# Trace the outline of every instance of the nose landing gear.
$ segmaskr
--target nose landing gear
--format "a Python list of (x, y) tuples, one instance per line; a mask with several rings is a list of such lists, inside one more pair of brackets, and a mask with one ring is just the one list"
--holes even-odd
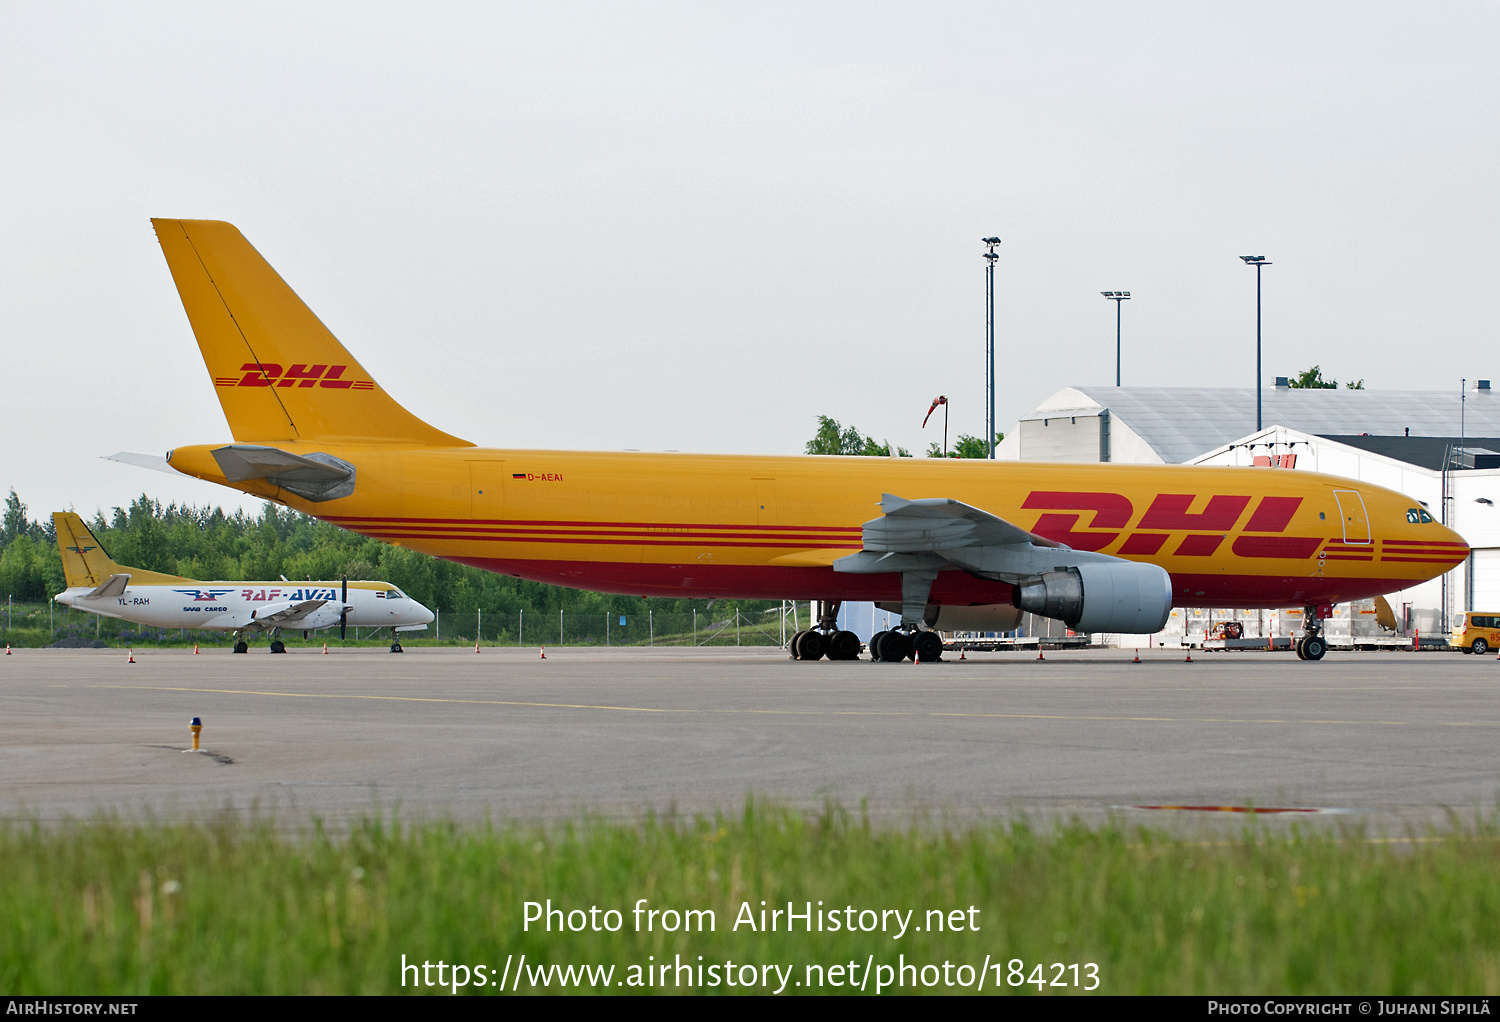
[(392, 629), (393, 640), (390, 649), (390, 653), (400, 653), (404, 652), (399, 640), (399, 634), (394, 626)]
[(1327, 652), (1328, 646), (1323, 634), (1322, 621), (1332, 616), (1333, 608), (1331, 604), (1305, 606), (1303, 623), (1304, 633), (1296, 642), (1294, 648), (1299, 659), (1315, 661), (1321, 660)]

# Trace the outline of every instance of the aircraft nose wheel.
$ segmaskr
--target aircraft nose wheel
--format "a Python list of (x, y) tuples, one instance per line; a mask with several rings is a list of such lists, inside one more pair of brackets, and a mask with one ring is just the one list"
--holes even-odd
[(403, 648), (399, 642), (400, 641), (396, 641), (391, 644), (390, 651), (392, 653), (400, 653), (404, 652)]
[(235, 654), (244, 654), (248, 652), (248, 644), (242, 640), (237, 640), (234, 644), (232, 652)]
[(1320, 636), (1314, 635), (1301, 638), (1296, 644), (1296, 651), (1299, 659), (1315, 661), (1321, 660), (1327, 652), (1327, 642)]

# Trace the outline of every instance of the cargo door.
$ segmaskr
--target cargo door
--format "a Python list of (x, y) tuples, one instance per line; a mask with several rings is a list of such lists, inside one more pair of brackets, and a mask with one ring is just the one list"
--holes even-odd
[(768, 478), (758, 478), (753, 480), (755, 491), (757, 525), (772, 525), (777, 523), (775, 491), (775, 480)]
[(504, 503), (506, 462), (497, 460), (469, 460), (470, 517), (479, 520), (496, 520), (504, 517)]
[(1368, 544), (1372, 541), (1364, 502), (1358, 491), (1348, 490), (1335, 490), (1334, 495), (1339, 507), (1343, 526), (1343, 539), (1346, 544)]

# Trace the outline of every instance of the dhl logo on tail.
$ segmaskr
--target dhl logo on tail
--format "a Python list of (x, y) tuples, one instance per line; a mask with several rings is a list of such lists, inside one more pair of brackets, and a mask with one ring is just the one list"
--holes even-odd
[(346, 380), (341, 378), (349, 367), (345, 365), (320, 365), (294, 364), (284, 371), (281, 365), (273, 363), (246, 363), (241, 366), (242, 376), (215, 377), (216, 387), (272, 387), (289, 388), (297, 386), (310, 388), (316, 385), (324, 389), (374, 390), (374, 381)]

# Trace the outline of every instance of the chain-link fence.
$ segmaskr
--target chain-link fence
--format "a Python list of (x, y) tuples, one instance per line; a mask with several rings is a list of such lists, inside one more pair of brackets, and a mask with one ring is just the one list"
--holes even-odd
[(441, 612), (429, 631), (433, 638), (500, 645), (531, 646), (556, 645), (607, 646), (779, 646), (785, 642), (776, 609), (762, 615), (733, 609), (720, 612), (667, 613), (651, 611), (638, 614), (557, 611), (473, 612)]
[[(401, 633), (402, 643), (482, 644), (506, 646), (780, 646), (795, 630), (789, 613), (784, 627), (776, 609), (761, 613), (733, 608), (724, 610), (672, 613), (649, 611), (638, 614), (530, 610), (500, 611), (438, 612), (437, 619), (424, 630)], [(71, 646), (108, 645), (227, 645), (233, 642), (232, 632), (151, 627), (52, 604), (0, 602), (0, 644), (36, 647), (62, 644)], [(349, 625), (347, 642), (390, 643), (390, 629)], [(339, 641), (336, 627), (309, 634), (316, 643)], [(301, 639), (301, 630), (287, 629), (281, 636), (290, 643)]]

